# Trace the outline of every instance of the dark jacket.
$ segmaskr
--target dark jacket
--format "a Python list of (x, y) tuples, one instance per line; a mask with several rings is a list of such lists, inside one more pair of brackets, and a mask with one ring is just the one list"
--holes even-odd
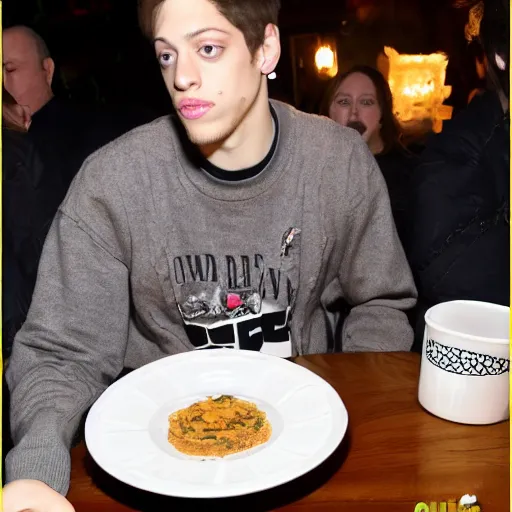
[(30, 302), (36, 278), (39, 260), (43, 244), (50, 225), (59, 205), (64, 197), (66, 189), (59, 175), (47, 172), (29, 134), (3, 129), (2, 160), (3, 164), (2, 183), (2, 202), (3, 224), (2, 228), (3, 250), (3, 273), (4, 279), (3, 296), (3, 341), (4, 355), (8, 356), (14, 335), (24, 321)]
[(408, 151), (404, 148), (398, 147), (384, 154), (375, 155), (375, 158), (384, 177), (388, 190), (393, 215), (398, 234), (403, 245), (407, 243), (406, 238), (408, 226), (407, 218), (408, 214), (408, 204), (410, 193), (411, 182), (414, 170), (418, 163), (418, 157), (413, 153)]
[(30, 130), (31, 136), (45, 166), (50, 172), (60, 175), (67, 189), (87, 157), (100, 148), (138, 125), (152, 121), (155, 116), (151, 113), (139, 114), (132, 109), (110, 111), (90, 106), (79, 105), (65, 99), (54, 97), (38, 111), (33, 115)]
[(67, 189), (86, 158), (95, 151), (118, 136), (118, 132), (112, 134), (107, 131), (113, 123), (105, 123), (94, 115), (66, 100), (54, 97), (38, 111), (33, 116), (29, 131), (33, 142), (48, 172), (59, 176)]
[(509, 114), (504, 114), (497, 95), (490, 91), (474, 98), (468, 107), (445, 125), (442, 132), (431, 139), (422, 155), (421, 163), (414, 173), (410, 207), (410, 230), (406, 249), (419, 292), (415, 348), (421, 349), (424, 326), (424, 314), (428, 308), (437, 303), (458, 299), (477, 300), (509, 305), (510, 289), (509, 264), (510, 241), (509, 228), (509, 196), (510, 182), (509, 159)]

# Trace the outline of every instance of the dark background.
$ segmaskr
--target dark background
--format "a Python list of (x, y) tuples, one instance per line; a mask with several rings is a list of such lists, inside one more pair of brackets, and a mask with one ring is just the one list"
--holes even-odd
[[(54, 92), (81, 103), (101, 105), (119, 111), (130, 109), (143, 110), (158, 115), (167, 113), (172, 108), (151, 45), (141, 34), (137, 18), (137, 0), (3, 0), (3, 27), (24, 23), (38, 31), (47, 42), (57, 66)], [(283, 53), (277, 70), (278, 78), (269, 82), (271, 96), (283, 99), (306, 111), (317, 111), (326, 83), (317, 77), (311, 77), (300, 95), (294, 94), (293, 67), (290, 51), (290, 38), (302, 35), (318, 36), (331, 35), (337, 39), (340, 70), (345, 70), (354, 64), (376, 64), (377, 55), (385, 45), (394, 47), (399, 53), (430, 53), (436, 51), (447, 52), (449, 59), (446, 84), (453, 87), (452, 95), (445, 103), (452, 105), (456, 111), (467, 103), (467, 95), (476, 82), (473, 60), (464, 37), (464, 25), (468, 12), (452, 8), (449, 0), (282, 0), (280, 24)]]

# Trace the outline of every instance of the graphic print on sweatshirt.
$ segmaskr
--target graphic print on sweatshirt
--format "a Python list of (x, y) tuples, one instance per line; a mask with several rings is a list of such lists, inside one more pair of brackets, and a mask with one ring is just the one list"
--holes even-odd
[[(290, 227), (283, 235), (280, 245), (276, 244), (278, 255), (246, 254), (233, 255), (201, 254), (187, 254), (174, 257), (172, 269), (178, 304), (189, 340), (196, 349), (217, 348), (230, 348), (259, 351), (280, 357), (290, 357), (292, 353), (292, 342), (290, 332), (290, 322), (298, 281), (299, 239), (300, 229)], [(275, 265), (269, 266), (267, 260), (272, 260)]]

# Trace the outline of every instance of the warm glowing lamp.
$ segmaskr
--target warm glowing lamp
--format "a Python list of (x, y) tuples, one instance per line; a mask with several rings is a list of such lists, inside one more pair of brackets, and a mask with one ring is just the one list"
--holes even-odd
[(446, 71), (448, 63), (448, 57), (443, 53), (435, 53), (428, 55), (410, 55), (400, 54), (390, 47), (385, 47), (385, 53), (389, 60), (389, 69), (388, 80), (393, 96), (395, 115), (402, 124), (431, 120), (434, 132), (440, 132), (442, 128), (442, 121), (451, 118), (452, 107), (443, 104), (444, 100), (450, 96), (452, 88), (445, 85)]
[(338, 68), (336, 51), (329, 45), (323, 45), (318, 48), (315, 55), (315, 63), (317, 70), (319, 74), (330, 78), (334, 77), (338, 73)]

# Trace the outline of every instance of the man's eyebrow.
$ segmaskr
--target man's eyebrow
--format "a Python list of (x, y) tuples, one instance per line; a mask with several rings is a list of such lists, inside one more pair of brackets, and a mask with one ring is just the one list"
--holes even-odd
[(220, 32), (227, 35), (230, 34), (226, 31), (215, 27), (207, 27), (192, 32), (187, 34), (185, 37), (188, 41), (194, 38), (203, 33), (210, 31), (215, 31)]
[[(214, 27), (206, 27), (189, 33), (185, 35), (185, 39), (190, 40), (206, 32), (211, 31), (215, 31), (220, 32), (224, 34), (229, 35), (227, 31)], [(174, 46), (164, 37), (156, 37), (153, 41), (154, 45), (158, 41), (160, 41), (171, 47)]]

